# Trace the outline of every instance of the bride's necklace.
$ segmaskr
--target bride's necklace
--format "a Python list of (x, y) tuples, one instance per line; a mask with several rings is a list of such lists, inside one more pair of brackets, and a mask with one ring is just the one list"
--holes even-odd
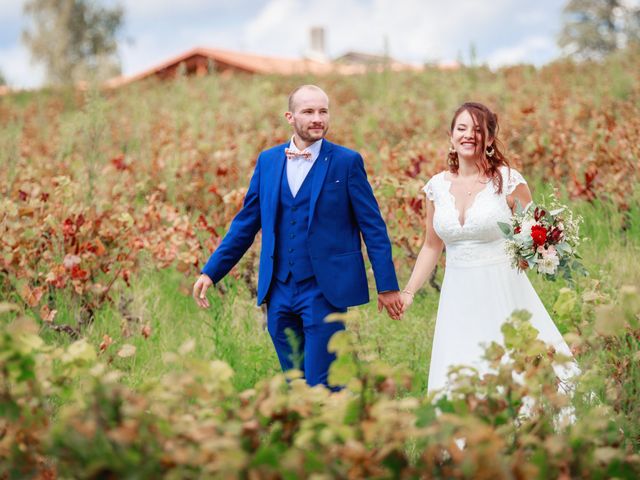
[[(485, 185), (489, 182), (489, 178), (485, 181), (480, 180), (480, 178), (478, 174), (471, 183), (471, 185), (475, 185), (476, 183), (485, 184)], [(465, 192), (467, 196), (471, 196), (473, 192), (472, 190), (469, 190), (467, 185), (465, 180), (465, 187), (467, 187), (462, 190), (465, 191)]]

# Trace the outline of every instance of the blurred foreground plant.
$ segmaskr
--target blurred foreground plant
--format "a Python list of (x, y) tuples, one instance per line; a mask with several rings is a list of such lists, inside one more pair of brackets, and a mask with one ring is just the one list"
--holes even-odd
[[(336, 394), (321, 386), (308, 387), (297, 370), (259, 382), (253, 389), (237, 393), (231, 383), (233, 372), (223, 361), (201, 361), (190, 355), (195, 342), (188, 342), (176, 352), (165, 353), (166, 376), (133, 389), (120, 384), (120, 373), (97, 361), (93, 348), (81, 339), (65, 348), (48, 347), (38, 336), (33, 324), (19, 318), (9, 321), (1, 336), (0, 357), (2, 416), (0, 427), (0, 473), (6, 478), (52, 475), (77, 478), (309, 478), (612, 478), (636, 478), (640, 473), (640, 459), (625, 431), (630, 399), (623, 390), (609, 389), (604, 397), (577, 382), (572, 397), (558, 389), (554, 366), (566, 362), (538, 340), (525, 312), (517, 312), (503, 325), (504, 345), (491, 344), (485, 352), (493, 372), (480, 376), (463, 367), (451, 372), (452, 388), (435, 398), (407, 396), (412, 376), (403, 367), (384, 365), (360, 336), (361, 319), (352, 313), (344, 316), (348, 329), (333, 337), (329, 347), (339, 354), (331, 369), (329, 381), (346, 387)], [(598, 332), (604, 322), (598, 315), (595, 328), (585, 340), (592, 348), (629, 339), (640, 311), (637, 291), (629, 287), (621, 292), (623, 300), (608, 316), (607, 325), (618, 321), (616, 331)], [(581, 378), (600, 375), (610, 367), (586, 361)], [(3, 317), (16, 317), (16, 305), (2, 304)], [(629, 369), (621, 379), (638, 381)], [(54, 408), (56, 401), (64, 400), (60, 410)]]

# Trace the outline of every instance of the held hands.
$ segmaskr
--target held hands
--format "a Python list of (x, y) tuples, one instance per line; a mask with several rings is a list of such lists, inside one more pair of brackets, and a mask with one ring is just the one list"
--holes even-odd
[(209, 308), (209, 302), (206, 296), (206, 292), (209, 287), (213, 284), (212, 280), (205, 274), (201, 274), (195, 283), (193, 287), (192, 295), (199, 307), (204, 308)]
[(387, 310), (387, 312), (392, 319), (397, 320), (401, 319), (403, 306), (401, 299), (400, 292), (396, 291), (388, 291), (386, 292), (379, 293), (378, 298), (378, 311), (381, 312), (383, 307)]

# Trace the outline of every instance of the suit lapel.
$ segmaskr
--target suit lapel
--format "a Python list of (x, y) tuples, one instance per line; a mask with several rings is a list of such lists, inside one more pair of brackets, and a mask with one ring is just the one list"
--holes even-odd
[(321, 150), (318, 157), (316, 160), (317, 163), (315, 172), (312, 179), (312, 188), (311, 193), (309, 215), (308, 228), (310, 227), (318, 197), (328, 170), (329, 164), (331, 160), (331, 153), (333, 144), (323, 138)]
[(286, 163), (286, 158), (284, 150), (289, 144), (283, 144), (274, 152), (274, 156), (272, 164), (271, 175), (268, 181), (268, 199), (266, 211), (270, 213), (269, 220), (271, 231), (275, 231), (275, 223), (281, 188), (283, 170)]

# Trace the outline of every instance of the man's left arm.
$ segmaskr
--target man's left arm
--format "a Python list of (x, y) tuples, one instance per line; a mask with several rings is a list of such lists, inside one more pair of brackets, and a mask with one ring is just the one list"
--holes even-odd
[(378, 305), (380, 309), (383, 305), (394, 318), (400, 315), (401, 308), (396, 310), (396, 306), (401, 306), (398, 283), (392, 259), (392, 249), (386, 226), (371, 187), (368, 181), (362, 158), (358, 153), (350, 168), (348, 179), (348, 193), (355, 217), (363, 237), (373, 269), (377, 290), (379, 292)]

